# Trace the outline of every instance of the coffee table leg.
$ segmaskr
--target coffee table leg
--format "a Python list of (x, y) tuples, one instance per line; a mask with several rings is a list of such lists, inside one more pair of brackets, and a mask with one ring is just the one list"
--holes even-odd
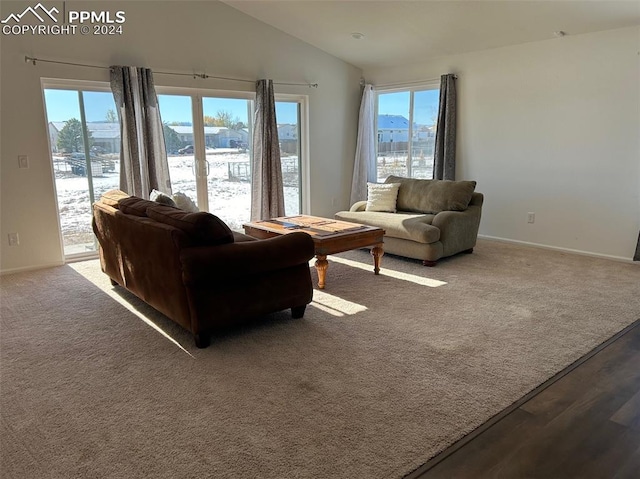
[(381, 259), (384, 254), (384, 252), (382, 244), (376, 244), (371, 250), (371, 255), (373, 256), (374, 260), (374, 274), (378, 276), (380, 269), (380, 265)]
[(316, 258), (315, 266), (317, 270), (318, 274), (318, 285), (319, 289), (324, 289), (325, 285), (326, 271), (328, 267), (328, 262), (326, 259), (326, 255), (317, 255)]

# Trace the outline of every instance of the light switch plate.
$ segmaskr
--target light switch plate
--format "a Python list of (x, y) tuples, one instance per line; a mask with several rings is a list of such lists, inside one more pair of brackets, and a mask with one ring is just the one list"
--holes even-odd
[(17, 246), (20, 244), (19, 241), (19, 237), (18, 233), (10, 233), (9, 232), (8, 237), (9, 246)]
[(19, 164), (19, 168), (23, 169), (25, 168), (29, 168), (29, 159), (27, 155), (19, 155), (18, 158)]

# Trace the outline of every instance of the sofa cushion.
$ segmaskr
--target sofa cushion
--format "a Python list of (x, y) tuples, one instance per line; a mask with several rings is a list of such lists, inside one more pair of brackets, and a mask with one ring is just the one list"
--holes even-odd
[(147, 208), (147, 216), (159, 222), (170, 225), (183, 231), (194, 241), (194, 246), (205, 246), (232, 243), (234, 239), (233, 233), (225, 223), (217, 217), (207, 212), (202, 212), (190, 213), (173, 207), (155, 204)]
[(467, 209), (476, 185), (475, 181), (428, 180), (424, 179), (417, 179), (389, 176), (384, 183), (400, 183), (397, 201), (397, 210), (402, 211), (408, 211), (437, 214), (442, 211), (463, 211)]
[(415, 214), (398, 212), (398, 213), (362, 211), (341, 211), (335, 214), (336, 219), (346, 221), (373, 226), (379, 227), (385, 230), (385, 236), (414, 241), (415, 242), (427, 244), (439, 241), (440, 237), (440, 229), (431, 225), (434, 215), (430, 214)]
[(396, 203), (399, 187), (399, 183), (388, 183), (384, 184), (372, 183), (367, 183), (368, 194), (365, 209), (367, 211), (396, 212)]
[(124, 213), (136, 216), (143, 217), (147, 217), (146, 211), (149, 206), (157, 205), (157, 203), (137, 197), (133, 196), (129, 196), (120, 200), (118, 204), (119, 209)]
[(102, 203), (115, 208), (119, 208), (119, 201), (130, 196), (126, 193), (118, 189), (114, 189), (103, 193), (100, 199)]

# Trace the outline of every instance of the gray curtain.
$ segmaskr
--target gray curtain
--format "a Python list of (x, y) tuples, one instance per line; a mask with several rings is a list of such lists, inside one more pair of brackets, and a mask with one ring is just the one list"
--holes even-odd
[(351, 192), (351, 205), (358, 201), (367, 199), (367, 182), (376, 182), (376, 165), (375, 140), (376, 136), (374, 120), (374, 89), (372, 85), (366, 84), (363, 91), (362, 99), (359, 116), (359, 121), (357, 141)]
[(639, 231), (638, 240), (635, 253), (633, 259), (635, 261), (640, 261), (640, 233)]
[(120, 159), (120, 189), (132, 195), (148, 199), (152, 188), (167, 194), (172, 194), (161, 118), (151, 69), (122, 66), (111, 66), (110, 81), (120, 121), (121, 144)]
[(456, 76), (452, 74), (441, 75), (439, 108), (435, 141), (434, 164), (433, 178), (443, 180), (455, 180), (455, 160), (456, 138), (456, 91), (455, 82)]
[(251, 201), (251, 220), (268, 219), (285, 215), (283, 184), (278, 134), (275, 110), (275, 103), (272, 80), (257, 80), (256, 87), (256, 103), (253, 138), (253, 154), (251, 166), (252, 178)]

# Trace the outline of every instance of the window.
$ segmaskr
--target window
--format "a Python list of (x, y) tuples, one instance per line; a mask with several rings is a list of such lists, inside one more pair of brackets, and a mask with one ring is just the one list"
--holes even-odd
[(92, 203), (105, 192), (119, 186), (119, 175), (120, 129), (114, 100), (111, 91), (98, 85), (60, 85), (53, 82), (43, 84), (46, 116), (62, 240), (65, 257), (70, 258), (96, 253), (97, 245), (91, 227)]
[(377, 109), (376, 122), (378, 143), (377, 144), (377, 182), (383, 182), (389, 175), (431, 179), (433, 175), (433, 162), (435, 135), (439, 101), (439, 88), (422, 86), (411, 89), (388, 91), (378, 91), (377, 96)]
[(249, 99), (211, 96), (203, 96), (191, 90), (183, 90), (184, 94), (158, 94), (161, 117), (164, 124), (164, 135), (173, 192), (182, 192), (192, 198), (201, 210), (211, 212), (221, 218), (232, 229), (241, 231), (243, 223), (249, 221), (250, 203), (250, 153), (249, 149), (253, 101)]
[(206, 158), (208, 206), (210, 211), (221, 218), (233, 230), (242, 231), (242, 225), (250, 220), (251, 196), (251, 174), (250, 170), (251, 154), (250, 148), (254, 102), (250, 99), (205, 96), (203, 100), (204, 141)]
[[(195, 199), (199, 208), (217, 215), (234, 230), (242, 231), (242, 225), (250, 220), (251, 188), (252, 121), (254, 114), (253, 93), (166, 88), (157, 87), (162, 120), (165, 125), (165, 140), (173, 192), (181, 191)], [(306, 101), (305, 97), (282, 95), (276, 95), (276, 109), (283, 177), (286, 215), (300, 214), (302, 208), (301, 171), (303, 130), (301, 120)]]
[[(195, 201), (200, 209), (216, 214), (234, 230), (242, 230), (242, 224), (250, 220), (251, 178), (250, 164), (254, 93), (156, 87), (164, 126), (164, 134), (173, 192), (184, 192)], [(62, 242), (65, 258), (70, 259), (95, 255), (97, 245), (91, 226), (93, 203), (106, 191), (119, 188), (120, 127), (113, 95), (108, 83), (45, 79), (42, 83)], [(294, 215), (302, 212), (302, 168), (306, 150), (306, 96), (276, 94), (276, 113), (279, 131), (285, 198), (285, 214)]]
[(296, 215), (301, 213), (301, 153), (301, 132), (300, 127), (301, 105), (301, 101), (276, 101), (276, 118), (278, 126), (278, 135), (279, 139), (285, 202), (285, 213), (287, 216)]

